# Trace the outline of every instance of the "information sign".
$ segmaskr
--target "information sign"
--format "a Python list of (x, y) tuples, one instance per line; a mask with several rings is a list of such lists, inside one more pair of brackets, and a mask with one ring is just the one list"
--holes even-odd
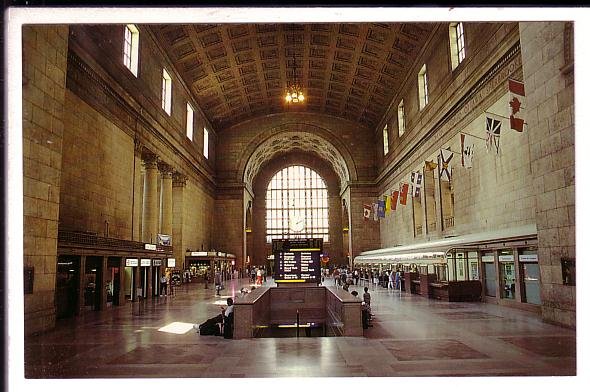
[(137, 267), (139, 262), (137, 258), (127, 258), (126, 261), (125, 266), (128, 267)]
[(323, 243), (323, 239), (295, 239), (291, 240), (273, 240), (272, 246), (275, 264), (275, 282), (280, 283), (290, 282), (311, 283), (319, 283), (321, 275), (320, 258), (322, 251)]

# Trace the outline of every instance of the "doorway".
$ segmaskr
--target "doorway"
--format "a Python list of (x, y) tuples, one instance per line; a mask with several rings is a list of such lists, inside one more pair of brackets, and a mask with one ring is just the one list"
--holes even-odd
[(84, 297), (84, 310), (100, 310), (100, 294), (103, 289), (101, 282), (102, 272), (102, 257), (94, 256), (88, 256), (86, 260), (83, 283)]
[(57, 260), (56, 283), (55, 299), (56, 313), (56, 318), (66, 318), (74, 316), (78, 307), (80, 266), (80, 256), (60, 255)]

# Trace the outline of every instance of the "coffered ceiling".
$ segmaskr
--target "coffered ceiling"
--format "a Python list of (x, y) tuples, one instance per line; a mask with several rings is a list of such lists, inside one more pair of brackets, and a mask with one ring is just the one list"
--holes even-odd
[[(303, 111), (333, 115), (374, 127), (381, 119), (401, 85), (406, 73), (434, 28), (434, 23), (377, 23), (331, 24), (283, 24), (149, 25), (151, 30), (196, 98), (198, 104), (218, 131), (228, 126), (263, 115), (293, 111)], [(293, 69), (297, 80), (303, 87), (305, 101), (301, 104), (287, 104), (284, 98), (288, 82), (294, 80)]]

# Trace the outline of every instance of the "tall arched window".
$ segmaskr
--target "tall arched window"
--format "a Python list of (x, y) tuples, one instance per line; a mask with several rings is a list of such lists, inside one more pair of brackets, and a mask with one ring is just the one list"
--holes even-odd
[(328, 242), (329, 236), (327, 187), (323, 179), (312, 169), (302, 166), (290, 166), (276, 173), (269, 182), (266, 195), (266, 238), (269, 243), (272, 239), (291, 238), (323, 238), (324, 242)]

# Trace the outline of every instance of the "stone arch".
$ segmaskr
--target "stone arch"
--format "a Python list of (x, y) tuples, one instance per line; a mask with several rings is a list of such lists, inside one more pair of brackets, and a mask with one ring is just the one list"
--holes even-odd
[(246, 148), (239, 165), (240, 179), (252, 190), (253, 180), (260, 169), (263, 165), (277, 155), (296, 150), (312, 152), (329, 162), (340, 181), (340, 188), (344, 187), (349, 181), (357, 180), (356, 169), (351, 155), (332, 133), (323, 128), (308, 124), (292, 123), (287, 123), (267, 130), (258, 135)]

